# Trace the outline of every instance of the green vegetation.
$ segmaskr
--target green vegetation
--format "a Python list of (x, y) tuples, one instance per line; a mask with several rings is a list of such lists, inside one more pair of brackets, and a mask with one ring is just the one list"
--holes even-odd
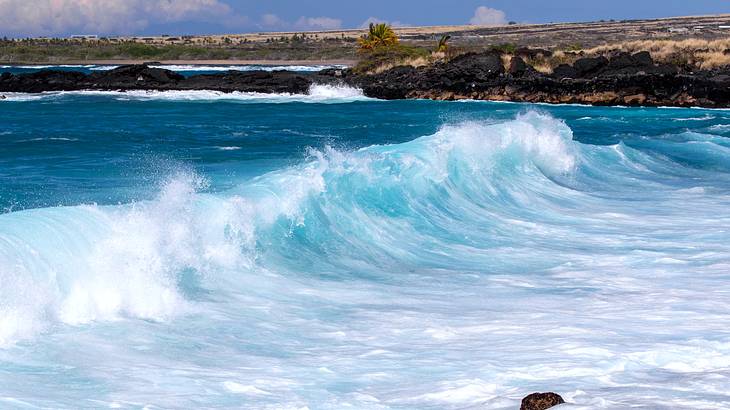
[(392, 47), (400, 43), (397, 36), (390, 25), (383, 23), (375, 24), (370, 22), (368, 33), (362, 36), (358, 41), (361, 50), (365, 51), (374, 50), (384, 47)]
[(435, 51), (438, 53), (445, 53), (448, 51), (449, 47), (448, 42), (451, 38), (451, 36), (449, 35), (443, 35), (440, 39), (438, 43)]
[(318, 41), (310, 40), (311, 36), (306, 37), (299, 35), (282, 41), (279, 39), (265, 43), (242, 42), (238, 44), (231, 44), (225, 41), (220, 45), (200, 44), (176, 44), (154, 45), (130, 41), (117, 43), (106, 41), (73, 41), (53, 39), (37, 40), (0, 40), (0, 63), (59, 63), (71, 61), (106, 60), (205, 60), (292, 60), (355, 59), (356, 51), (351, 44), (356, 40), (347, 38), (326, 41), (322, 40)]
[(409, 46), (401, 44), (398, 37), (390, 25), (383, 23), (378, 24), (370, 23), (368, 32), (358, 39), (360, 59), (358, 63), (353, 69), (357, 73), (371, 73), (399, 65), (406, 64), (410, 64), (416, 60), (425, 62), (430, 56), (430, 52), (424, 48)]
[(516, 51), (518, 47), (516, 44), (512, 43), (504, 43), (502, 44), (494, 45), (490, 47), (493, 50), (498, 51), (504, 54), (514, 54)]

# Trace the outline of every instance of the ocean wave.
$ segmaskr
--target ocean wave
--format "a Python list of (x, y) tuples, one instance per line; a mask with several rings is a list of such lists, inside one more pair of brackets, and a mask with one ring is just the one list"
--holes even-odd
[(182, 90), (168, 91), (146, 90), (116, 91), (99, 91), (95, 90), (73, 91), (60, 91), (37, 93), (3, 93), (4, 99), (0, 99), (0, 103), (5, 102), (26, 102), (44, 100), (59, 100), (70, 97), (110, 97), (119, 101), (152, 101), (156, 100), (179, 101), (220, 101), (266, 103), (287, 103), (292, 102), (315, 103), (343, 103), (370, 100), (374, 100), (363, 95), (362, 90), (346, 86), (340, 86), (316, 84), (310, 87), (308, 94), (273, 94), (250, 92), (226, 92), (207, 90)]
[[(714, 187), (659, 190), (664, 178), (672, 181), (683, 161), (675, 162), (661, 150), (655, 153), (620, 144), (606, 147), (586, 146), (573, 141), (571, 129), (563, 122), (542, 113), (528, 112), (508, 121), (448, 124), (432, 135), (395, 145), (375, 145), (349, 152), (331, 148), (311, 150), (303, 163), (248, 180), (225, 192), (208, 193), (205, 179), (193, 172), (179, 171), (161, 183), (158, 196), (153, 200), (118, 206), (87, 205), (29, 210), (0, 214), (0, 345), (8, 346), (59, 326), (129, 319), (166, 321), (194, 310), (202, 289), (245, 293), (249, 283), (241, 275), (308, 276), (307, 265), (340, 279), (369, 279), (396, 280), (394, 276), (382, 277), (390, 266), (416, 266), (429, 270), (499, 270), (517, 263), (522, 269), (531, 257), (545, 263), (556, 258), (551, 246), (516, 252), (539, 237), (564, 250), (583, 246), (561, 238), (592, 239), (571, 229), (594, 226), (603, 220), (630, 225), (635, 202), (687, 195), (688, 189), (698, 196)], [(611, 243), (591, 243), (599, 248)]]
[[(285, 254), (302, 261), (315, 257), (321, 249), (310, 248), (304, 238), (320, 238), (320, 246), (331, 247), (328, 252), (342, 252), (342, 242), (352, 247), (340, 257), (350, 258), (351, 251), (377, 259), (394, 252), (404, 236), (419, 237), (417, 225), (451, 223), (461, 218), (450, 210), (436, 212), (429, 207), (442, 206), (457, 198), (461, 212), (476, 212), (487, 203), (499, 208), (518, 198), (501, 181), (510, 174), (545, 182), (574, 172), (580, 158), (567, 127), (562, 122), (534, 113), (506, 123), (493, 125), (473, 123), (446, 126), (436, 134), (399, 145), (373, 146), (349, 153), (331, 149), (310, 152), (310, 160), (298, 166), (267, 174), (225, 193), (207, 194), (205, 179), (191, 172), (179, 172), (164, 182), (155, 200), (119, 206), (89, 205), (28, 210), (0, 215), (0, 300), (0, 345), (7, 346), (46, 330), (55, 323), (70, 325), (131, 318), (165, 321), (191, 308), (184, 289), (197, 279), (268, 265), (260, 258), (278, 260)], [(267, 267), (274, 270), (287, 270), (285, 264)], [(415, 250), (400, 246), (404, 256)], [(365, 220), (371, 229), (362, 231)]]

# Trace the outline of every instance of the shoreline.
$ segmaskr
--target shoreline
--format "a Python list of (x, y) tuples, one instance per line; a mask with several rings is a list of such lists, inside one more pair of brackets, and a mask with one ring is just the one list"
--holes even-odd
[[(1, 73), (0, 78), (0, 92), (24, 92), (98, 90), (135, 90), (180, 91), (203, 90), (226, 92), (242, 92), (306, 94), (313, 84), (344, 85), (360, 89), (366, 97), (384, 100), (421, 99), (442, 100), (472, 100), (559, 104), (581, 104), (597, 106), (730, 108), (730, 67), (716, 69), (688, 71), (679, 65), (655, 62), (647, 51), (632, 54), (623, 52), (606, 57), (583, 57), (571, 64), (561, 64), (550, 74), (539, 72), (518, 56), (512, 56), (507, 68), (502, 52), (491, 51), (483, 53), (467, 53), (446, 61), (420, 67), (398, 66), (376, 74), (360, 73), (347, 69), (327, 69), (306, 73), (289, 70), (244, 71), (232, 70), (214, 74), (200, 74), (186, 77), (177, 72), (144, 64), (128, 65), (88, 74), (72, 71), (42, 70), (36, 73), (22, 74)], [(179, 64), (190, 63), (190, 60), (175, 60)], [(210, 64), (221, 60), (206, 60)]]
[(153, 61), (149, 60), (78, 60), (43, 62), (0, 62), (0, 65), (13, 67), (22, 66), (77, 65), (81, 66), (86, 65), (135, 65), (157, 63), (161, 65), (184, 65), (199, 66), (214, 65), (218, 66), (241, 65), (289, 66), (299, 66), (338, 65), (353, 66), (357, 62), (353, 60), (343, 59), (311, 60), (157, 60)]
[[(696, 105), (633, 105), (619, 104), (607, 105), (584, 103), (577, 102), (573, 103), (567, 102), (526, 101), (497, 99), (475, 99), (471, 98), (459, 99), (415, 98), (407, 98), (399, 101), (442, 102), (514, 104), (517, 105), (525, 104), (541, 106), (556, 107), (599, 108), (632, 109), (662, 109), (685, 110), (730, 111), (730, 106), (726, 107), (712, 107)], [(0, 92), (0, 102), (5, 97), (19, 95), (40, 95), (44, 94), (72, 92), (73, 93), (96, 92), (116, 93), (123, 94), (129, 92), (187, 92), (191, 91), (210, 92), (217, 92), (225, 94), (231, 94), (240, 91), (224, 91), (213, 89), (157, 89), (153, 88), (145, 89), (141, 88), (125, 89), (97, 89), (90, 88), (86, 89), (62, 90), (33, 92)], [(372, 101), (397, 101), (395, 100), (388, 100), (370, 97)], [(289, 94), (287, 95), (300, 96), (304, 96), (308, 95), (307, 93)], [(251, 93), (268, 94), (275, 95), (275, 93), (253, 92)]]

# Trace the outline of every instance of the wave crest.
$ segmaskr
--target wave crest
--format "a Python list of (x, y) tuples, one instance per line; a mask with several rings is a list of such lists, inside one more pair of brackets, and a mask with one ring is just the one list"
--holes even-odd
[(54, 322), (72, 325), (130, 317), (163, 321), (188, 310), (198, 287), (236, 287), (240, 274), (260, 269), (282, 273), (299, 271), (301, 265), (329, 263), (331, 271), (346, 270), (344, 266), (355, 260), (370, 261), (407, 260), (420, 252), (419, 243), (439, 243), (446, 250), (454, 239), (438, 232), (455, 234), (464, 223), (485, 225), (499, 223), (494, 219), (531, 190), (544, 190), (549, 180), (573, 172), (580, 158), (569, 128), (564, 123), (543, 114), (527, 113), (512, 121), (490, 124), (468, 123), (445, 126), (435, 134), (402, 144), (373, 146), (346, 153), (332, 148), (311, 151), (309, 160), (297, 166), (264, 175), (219, 195), (204, 193), (207, 181), (194, 173), (181, 171), (163, 183), (156, 199), (122, 206), (83, 206), (37, 209), (0, 215), (0, 301), (0, 346), (40, 333)]

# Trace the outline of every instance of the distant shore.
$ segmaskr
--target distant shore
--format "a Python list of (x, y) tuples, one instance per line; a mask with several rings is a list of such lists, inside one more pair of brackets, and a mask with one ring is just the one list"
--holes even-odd
[[(276, 66), (338, 65), (352, 66), (357, 62), (353, 60), (343, 59), (315, 60), (265, 60), (261, 59), (259, 60), (155, 60), (154, 63), (159, 63), (162, 65), (191, 65), (195, 66), (210, 65), (265, 65)], [(133, 65), (154, 62), (150, 60), (71, 60), (60, 62), (38, 62), (26, 63), (22, 62), (8, 63), (0, 63), (1, 65), (16, 66), (31, 66), (36, 65), (40, 66), (55, 65)]]
[[(357, 39), (366, 32), (362, 29), (336, 31), (261, 33), (165, 36), (101, 37), (94, 39), (54, 39), (50, 38), (0, 39), (0, 65), (61, 64), (110, 64), (121, 65), (163, 60), (167, 64), (268, 64), (273, 65), (350, 64), (359, 58)], [(449, 35), (449, 49), (456, 54), (487, 51), (498, 46), (505, 50), (525, 47), (567, 52), (575, 52), (613, 44), (649, 40), (666, 40), (681, 41), (691, 39), (706, 41), (720, 40), (730, 38), (730, 13), (721, 15), (685, 17), (645, 20), (599, 21), (595, 22), (540, 24), (513, 24), (501, 26), (462, 26), (396, 27), (394, 31), (403, 45), (429, 53), (435, 49), (442, 35)]]

